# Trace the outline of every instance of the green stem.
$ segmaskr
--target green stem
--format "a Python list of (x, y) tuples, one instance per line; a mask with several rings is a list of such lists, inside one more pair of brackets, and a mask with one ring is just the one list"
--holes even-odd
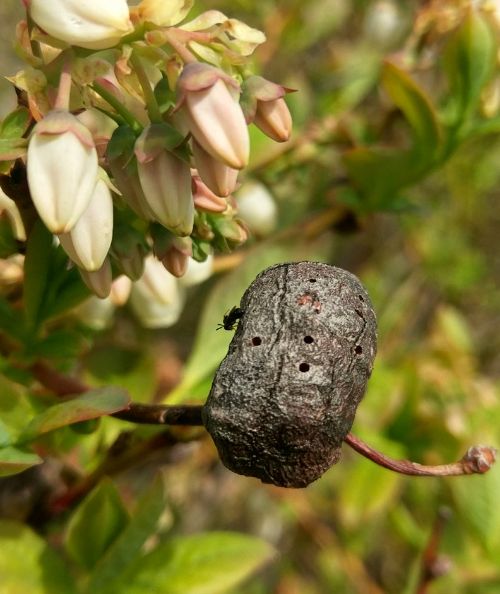
[(144, 68), (141, 60), (134, 49), (130, 57), (130, 61), (137, 76), (143, 92), (149, 117), (152, 123), (157, 123), (162, 122), (162, 115), (148, 77), (144, 69)]
[(122, 117), (136, 133), (140, 133), (143, 127), (141, 123), (125, 108), (122, 102), (111, 93), (103, 86), (99, 83), (95, 82), (90, 87), (107, 102), (110, 106), (114, 108), (116, 112), (122, 116)]

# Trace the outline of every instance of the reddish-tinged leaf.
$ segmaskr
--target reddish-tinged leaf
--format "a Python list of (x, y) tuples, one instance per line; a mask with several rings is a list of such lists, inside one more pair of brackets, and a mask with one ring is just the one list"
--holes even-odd
[(81, 396), (51, 407), (32, 419), (19, 438), (19, 442), (25, 442), (61, 427), (111, 414), (127, 408), (129, 401), (129, 395), (125, 390), (111, 386), (94, 389)]

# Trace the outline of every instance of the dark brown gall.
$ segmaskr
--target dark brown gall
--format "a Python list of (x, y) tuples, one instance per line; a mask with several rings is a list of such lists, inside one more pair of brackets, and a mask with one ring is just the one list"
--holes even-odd
[(340, 459), (342, 441), (350, 430), (357, 407), (364, 394), (376, 352), (376, 318), (368, 295), (358, 279), (347, 271), (321, 263), (300, 262), (276, 265), (265, 270), (253, 281), (241, 300), (240, 308), (244, 313), (240, 320), (226, 356), (216, 374), (203, 413), (203, 421), (215, 444), (225, 466), (236, 473), (259, 478), (264, 482), (286, 487), (306, 487)]

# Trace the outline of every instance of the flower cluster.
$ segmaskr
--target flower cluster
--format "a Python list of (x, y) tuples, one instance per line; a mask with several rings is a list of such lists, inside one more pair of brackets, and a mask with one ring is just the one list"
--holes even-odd
[[(21, 142), (0, 156), (5, 170), (13, 167), (16, 158), (24, 162), (33, 208), (48, 229), (53, 233), (92, 291), (103, 300), (110, 294), (114, 278), (124, 275), (139, 286), (132, 291), (132, 302), (148, 292), (139, 279), (149, 275), (151, 252), (172, 277), (182, 277), (193, 261), (202, 262), (215, 251), (228, 251), (246, 241), (249, 229), (239, 217), (232, 194), (238, 185), (238, 173), (248, 165), (250, 144), (248, 126), (252, 123), (277, 143), (290, 139), (291, 117), (284, 99), (287, 89), (248, 72), (247, 57), (266, 39), (262, 33), (213, 9), (186, 22), (192, 2), (184, 0), (144, 0), (130, 8), (125, 0), (87, 0), (23, 0), (29, 18), (18, 26), (18, 49), (28, 65), (11, 79), (28, 110), (29, 120)], [(9, 212), (16, 208), (9, 201)]]

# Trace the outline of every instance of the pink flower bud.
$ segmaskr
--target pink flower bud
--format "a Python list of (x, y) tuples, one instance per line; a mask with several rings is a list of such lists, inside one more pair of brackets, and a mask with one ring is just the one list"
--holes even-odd
[(70, 44), (90, 49), (102, 49), (111, 47), (117, 44), (123, 35), (130, 33), (133, 29), (129, 16), (128, 6), (126, 0), (87, 0), (83, 2), (79, 0), (29, 0), (29, 12), (34, 22), (50, 35)]
[(283, 98), (280, 98), (275, 100), (266, 102), (259, 102), (258, 104), (254, 122), (267, 136), (278, 142), (286, 142), (290, 137), (292, 126), (292, 118), (287, 106)]
[(54, 110), (50, 113), (34, 127), (28, 146), (27, 159), (27, 173), (30, 192), (37, 211), (47, 227), (54, 233), (65, 233), (71, 230), (88, 206), (95, 186), (98, 163), (96, 150), (90, 132), (71, 114), (65, 111)]
[(191, 186), (191, 178), (189, 166), (168, 150), (156, 150), (148, 153), (146, 149), (147, 143), (144, 139), (148, 132), (146, 128), (137, 141), (135, 151), (138, 163), (138, 172), (141, 185), (147, 204), (157, 221), (177, 235), (188, 236), (192, 231), (194, 220), (194, 207)]
[(269, 137), (278, 142), (286, 142), (290, 137), (292, 129), (292, 118), (284, 99), (284, 95), (292, 90), (276, 84), (261, 77), (257, 76), (251, 76), (245, 82), (244, 94), (245, 96), (245, 114), (248, 122), (252, 122), (256, 125)]
[(175, 238), (172, 242), (169, 248), (163, 257), (162, 262), (167, 271), (171, 273), (174, 276), (178, 278), (182, 277), (185, 273), (187, 269), (189, 260), (192, 255), (192, 239), (184, 237), (182, 238)]
[(249, 136), (244, 116), (237, 99), (239, 92), (239, 85), (232, 77), (211, 65), (196, 62), (185, 65), (178, 82), (179, 101), (177, 107), (182, 107), (191, 133), (202, 147), (213, 157), (223, 162), (229, 167), (240, 169), (246, 166), (249, 156)]
[(210, 212), (219, 213), (224, 212), (227, 208), (227, 203), (225, 199), (213, 193), (204, 183), (199, 176), (194, 175), (192, 179), (194, 204), (197, 209), (206, 212)]
[(137, 215), (142, 219), (146, 221), (151, 221), (155, 218), (146, 201), (138, 176), (137, 165), (134, 161), (130, 162), (126, 155), (122, 155), (112, 159), (108, 158), (108, 168), (113, 177), (114, 182), (121, 193), (124, 200)]
[(63, 248), (76, 265), (88, 271), (95, 271), (101, 268), (111, 245), (113, 226), (113, 205), (110, 191), (105, 181), (99, 179), (96, 184), (89, 205), (70, 232), (58, 236)]
[(103, 299), (109, 296), (111, 290), (112, 280), (112, 270), (109, 258), (106, 258), (101, 268), (95, 271), (87, 271), (80, 268), (80, 274), (84, 282), (91, 291), (99, 298)]
[(237, 183), (238, 170), (230, 167), (218, 160), (213, 158), (193, 137), (192, 142), (192, 147), (196, 168), (199, 175), (208, 188), (218, 196), (227, 196), (233, 192), (236, 187)]

